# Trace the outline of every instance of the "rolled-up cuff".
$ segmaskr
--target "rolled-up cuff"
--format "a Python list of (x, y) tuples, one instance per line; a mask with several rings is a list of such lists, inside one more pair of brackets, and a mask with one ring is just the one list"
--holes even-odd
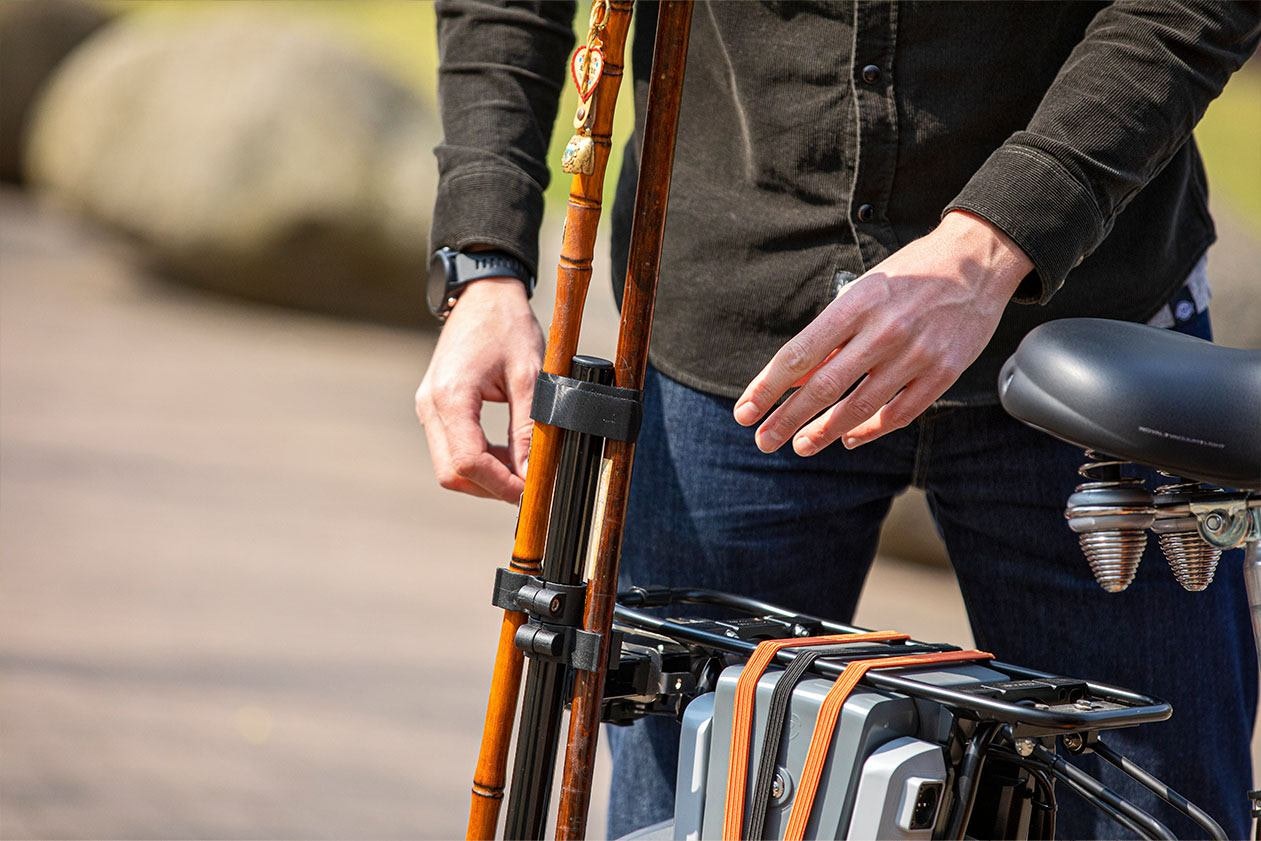
[(538, 256), (538, 234), (543, 212), (543, 195), (540, 186), (527, 176), (513, 169), (488, 168), (452, 174), (442, 179), (438, 187), (430, 236), (430, 249), (435, 250), (445, 246), (459, 250), (472, 245), (490, 246), (505, 251), (525, 263), (533, 275), (537, 276)]
[(1067, 274), (1095, 248), (1105, 233), (1104, 221), (1093, 198), (1084, 185), (1052, 157), (1038, 150), (1009, 141), (995, 151), (943, 211), (964, 210), (984, 218), (1008, 235), (1025, 253), (1034, 265), (1034, 272), (1022, 282), (1012, 300), (1018, 303), (1046, 304), (1062, 285)]

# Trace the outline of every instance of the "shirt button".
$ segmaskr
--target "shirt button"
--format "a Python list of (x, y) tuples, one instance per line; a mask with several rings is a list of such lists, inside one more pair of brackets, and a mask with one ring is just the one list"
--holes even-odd
[(881, 70), (877, 65), (869, 64), (862, 68), (861, 72), (861, 76), (864, 82), (868, 84), (875, 84), (881, 78)]
[(857, 208), (856, 217), (859, 222), (867, 223), (873, 220), (875, 215), (875, 208), (870, 204), (862, 204)]
[(833, 284), (832, 294), (835, 298), (844, 288), (857, 279), (857, 275), (848, 271), (841, 270), (836, 272), (833, 279)]

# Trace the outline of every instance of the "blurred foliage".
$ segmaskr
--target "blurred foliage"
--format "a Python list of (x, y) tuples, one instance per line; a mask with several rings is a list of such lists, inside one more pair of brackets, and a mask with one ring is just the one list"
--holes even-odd
[[(424, 0), (250, 0), (256, 3), (339, 29), (421, 96), (424, 101), (436, 109), (438, 56), (436, 40), (436, 19), (433, 4)], [(559, 214), (568, 194), (569, 177), (560, 172), (558, 163), (571, 133), (572, 120), (578, 99), (573, 87), (566, 82), (548, 159), (557, 163), (547, 194), (547, 206)], [(222, 5), (223, 0), (99, 0), (107, 9), (157, 16), (194, 14)], [(614, 130), (614, 147), (609, 161), (606, 199), (610, 200), (621, 164), (622, 148), (633, 129), (632, 86), (627, 82), (621, 88)], [(575, 38), (584, 38), (586, 33), (577, 29), (589, 19), (590, 0), (581, 0), (575, 19)]]
[[(386, 69), (413, 89), (430, 105), (436, 107), (436, 78), (438, 57), (435, 40), (435, 17), (433, 4), (424, 0), (248, 0), (256, 5), (266, 7), (335, 29), (352, 40)], [(110, 10), (143, 14), (159, 21), (166, 16), (197, 14), (223, 7), (225, 0), (97, 0), (101, 5)]]
[[(384, 67), (412, 87), (428, 104), (437, 105), (436, 74), (438, 62), (433, 5), (425, 0), (346, 0), (340, 3), (323, 0), (254, 0), (340, 29), (381, 62)], [(1215, 194), (1243, 216), (1253, 230), (1261, 234), (1261, 61), (1257, 60), (1233, 78), (1220, 98), (1214, 102), (1196, 132)], [(152, 14), (187, 14), (220, 5), (224, 0), (100, 0), (108, 8)], [(611, 191), (620, 170), (622, 147), (633, 126), (630, 84), (622, 85), (607, 183)], [(550, 160), (557, 163), (571, 132), (571, 121), (578, 98), (570, 85), (566, 84), (551, 145)], [(547, 192), (548, 207), (559, 213), (568, 191), (568, 179), (554, 166), (555, 176)], [(589, 2), (580, 2), (574, 28), (588, 19)]]
[(1253, 232), (1261, 237), (1261, 59), (1254, 58), (1247, 67), (1233, 77), (1222, 94), (1210, 107), (1196, 130), (1196, 137), (1204, 158), (1211, 189), (1244, 218)]

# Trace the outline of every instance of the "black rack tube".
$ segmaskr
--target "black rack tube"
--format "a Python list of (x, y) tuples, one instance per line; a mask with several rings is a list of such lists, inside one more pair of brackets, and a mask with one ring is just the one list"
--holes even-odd
[[(564, 691), (569, 667), (563, 662), (533, 657), (528, 662), (506, 818), (505, 837), (515, 839), (542, 839), (545, 832), (564, 707), (568, 694)], [(542, 578), (547, 582), (568, 585), (581, 583), (593, 518), (604, 438), (566, 430), (560, 453), (542, 567)], [(574, 356), (570, 376), (575, 379), (607, 385), (613, 382), (613, 364), (607, 360), (586, 356)]]
[[(1080, 711), (1042, 710), (917, 681), (889, 673), (872, 671), (863, 678), (870, 685), (940, 702), (954, 709), (965, 710), (1000, 721), (1068, 732), (1090, 729), (1118, 728), (1162, 721), (1171, 717), (1172, 708), (1168, 703), (1118, 687), (1087, 681), (1090, 692), (1097, 697), (1122, 705), (1123, 709)], [(767, 613), (783, 618), (805, 618), (822, 623), (822, 627), (834, 633), (857, 633), (869, 630), (792, 612), (771, 604), (716, 591), (696, 589), (654, 591), (650, 589), (620, 593), (615, 619), (628, 626), (651, 630), (734, 654), (751, 654), (756, 645), (659, 618), (625, 605), (664, 606), (675, 603), (695, 603), (726, 607), (754, 614)], [(1015, 677), (1048, 678), (1051, 674), (998, 661), (990, 661), (986, 665)], [(814, 669), (825, 677), (839, 677), (841, 668), (821, 660)], [(776, 655), (776, 662), (787, 664), (797, 655), (790, 648)], [(651, 593), (655, 598), (643, 601), (643, 593)]]
[(1141, 784), (1192, 820), (1206, 832), (1208, 837), (1218, 841), (1228, 841), (1228, 836), (1224, 829), (1206, 812), (1131, 760), (1116, 751), (1098, 739), (1091, 747), (1102, 758)]
[(1129, 823), (1127, 828), (1136, 829), (1145, 837), (1152, 839), (1165, 839), (1172, 841), (1177, 838), (1166, 826), (1148, 813), (1122, 798), (1104, 784), (1087, 773), (1041, 745), (1034, 745), (1033, 757), (1046, 764), (1054, 775), (1074, 788), (1089, 793), (1089, 798), (1106, 805), (1127, 818), (1122, 823)]
[(956, 776), (955, 787), (955, 796), (949, 822), (946, 828), (945, 837), (957, 841), (964, 839), (966, 830), (975, 802), (982, 770), (984, 766), (987, 752), (999, 730), (999, 725), (994, 722), (982, 722), (977, 724), (976, 730), (968, 741)]

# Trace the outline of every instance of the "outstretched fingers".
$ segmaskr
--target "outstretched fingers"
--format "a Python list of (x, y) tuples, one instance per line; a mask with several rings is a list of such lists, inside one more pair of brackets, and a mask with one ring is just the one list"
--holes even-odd
[(769, 411), (788, 389), (799, 383), (808, 383), (819, 375), (819, 369), (835, 364), (835, 358), (824, 367), (825, 360), (853, 336), (856, 320), (849, 317), (849, 308), (842, 306), (839, 300), (832, 304), (818, 317), (779, 350), (768, 364), (750, 383), (735, 405), (734, 414), (736, 421), (745, 426), (753, 425)]
[(840, 439), (842, 435), (856, 426), (879, 413), (898, 393), (902, 386), (902, 378), (899, 372), (882, 367), (867, 375), (850, 393), (800, 429), (793, 438), (793, 449), (800, 456), (811, 456)]
[(913, 381), (869, 418), (851, 429), (842, 431), (844, 446), (850, 450), (908, 425), (930, 407), (934, 401), (944, 393), (954, 379), (938, 374)]
[(755, 438), (757, 446), (764, 452), (774, 452), (794, 437), (796, 432), (822, 411), (842, 398), (877, 360), (872, 348), (862, 343), (860, 339), (848, 344), (825, 364), (819, 366), (785, 402), (773, 411), (758, 429)]

